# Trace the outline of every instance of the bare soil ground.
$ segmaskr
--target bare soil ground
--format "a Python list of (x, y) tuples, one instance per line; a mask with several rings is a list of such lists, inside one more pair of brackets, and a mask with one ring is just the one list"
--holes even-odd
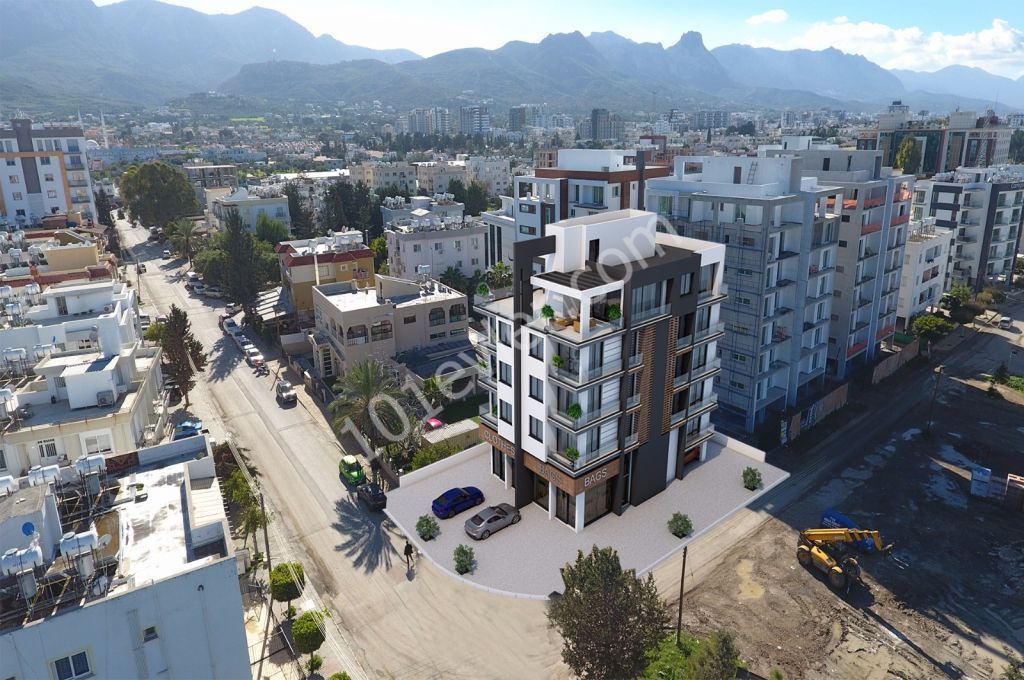
[[(946, 373), (935, 406), (935, 428), (931, 438), (921, 433), (926, 405), (910, 412), (892, 432), (880, 433), (879, 443), (849, 466), (819, 482), (813, 491), (772, 519), (730, 552), (720, 567), (686, 595), (683, 627), (701, 635), (715, 629), (733, 630), (751, 670), (765, 677), (777, 667), (789, 678), (992, 678), (1001, 674), (1009, 651), (1024, 653), (1024, 513), (1007, 511), (993, 501), (970, 496), (970, 468), (976, 464), (991, 468), (995, 477), (1024, 473), (1024, 397), (1005, 388), (1003, 401), (986, 395), (987, 383), (976, 379), (978, 368), (968, 359), (962, 376)], [(817, 525), (822, 512), (833, 506), (854, 517), (863, 527), (880, 529), (884, 539), (897, 545), (891, 560), (868, 554), (861, 559), (866, 585), (845, 596), (832, 590), (821, 573), (801, 567), (795, 557), (798, 530)]]

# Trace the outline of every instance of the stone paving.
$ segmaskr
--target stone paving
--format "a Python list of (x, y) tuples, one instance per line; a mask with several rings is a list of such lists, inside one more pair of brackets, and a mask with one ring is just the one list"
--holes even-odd
[[(414, 531), (417, 517), (430, 513), (431, 500), (450, 487), (473, 485), (483, 490), (487, 505), (513, 501), (513, 489), (505, 489), (502, 482), (491, 474), (489, 446), (479, 445), (460, 453), (458, 461), (443, 461), (436, 472), (418, 476), (388, 494), (388, 514), (418, 548), (422, 555), (452, 575), (479, 587), (517, 597), (544, 598), (562, 587), (559, 568), (574, 560), (578, 550), (588, 551), (594, 545), (615, 547), (624, 566), (645, 573), (692, 540), (789, 477), (786, 472), (715, 442), (709, 442), (707, 460), (688, 472), (684, 479), (674, 481), (666, 491), (618, 516), (610, 514), (594, 522), (578, 534), (556, 519), (548, 519), (547, 511), (534, 503), (522, 509), (522, 520), (482, 541), (475, 541), (464, 533), (463, 522), (474, 514), (471, 509), (449, 520), (438, 520), (442, 533), (432, 541), (422, 541)], [(454, 571), (452, 553), (461, 542), (474, 548), (478, 568), (461, 578)], [(669, 532), (665, 523), (676, 510), (690, 516), (695, 531), (682, 541)], [(741, 471), (749, 465), (761, 470), (764, 486), (755, 493), (742, 488)]]

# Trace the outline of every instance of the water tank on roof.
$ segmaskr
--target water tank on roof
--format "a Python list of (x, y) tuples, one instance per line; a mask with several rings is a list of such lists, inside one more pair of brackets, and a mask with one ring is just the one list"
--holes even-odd
[(30, 468), (28, 477), (30, 486), (38, 486), (52, 482), (58, 482), (60, 479), (60, 469), (58, 465), (41, 466), (37, 465)]
[(51, 344), (36, 344), (33, 348), (33, 353), (36, 359), (40, 360), (44, 358), (53, 352), (54, 346)]
[(23, 252), (21, 248), (12, 248), (8, 251), (11, 257), (14, 261), (20, 261), (22, 256)]
[[(24, 360), (28, 354), (24, 348), (5, 348), (3, 351), (3, 358), (9, 362), (20, 361)], [(11, 305), (8, 305), (8, 313), (10, 313), (10, 309)]]
[(82, 456), (76, 459), (74, 463), (75, 468), (80, 474), (84, 475), (93, 472), (102, 471), (106, 471), (105, 457), (101, 454), (95, 454)]
[(41, 288), (39, 284), (35, 282), (30, 282), (25, 287), (25, 292), (27, 295), (34, 296), (41, 294)]
[(43, 251), (41, 247), (37, 245), (31, 245), (27, 250), (28, 254), (37, 256), (42, 255)]
[(0, 286), (0, 300), (8, 300), (12, 298), (13, 292), (13, 288), (10, 286), (3, 285), (5, 286)]
[(63, 535), (60, 544), (60, 551), (65, 557), (72, 558), (88, 553), (97, 548), (99, 543), (99, 537), (95, 528), (93, 527), (87, 531), (76, 534), (73, 532), (68, 532)]
[(16, 479), (10, 475), (0, 476), (0, 495), (8, 495), (19, 489), (19, 485)]
[(5, 307), (8, 316), (19, 316), (22, 312), (22, 306), (20, 302), (16, 301), (11, 303), (7, 303)]
[(25, 232), (22, 230), (18, 230), (13, 233), (12, 240), (20, 242), (25, 240)]

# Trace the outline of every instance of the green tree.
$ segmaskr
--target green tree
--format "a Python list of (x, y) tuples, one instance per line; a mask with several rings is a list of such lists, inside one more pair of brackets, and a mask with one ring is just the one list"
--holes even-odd
[(905, 172), (911, 174), (916, 174), (919, 172), (922, 158), (920, 148), (916, 141), (913, 137), (908, 135), (904, 137), (897, 151), (894, 163), (895, 167), (900, 168)]
[(969, 286), (962, 285), (952, 287), (944, 296), (944, 299), (948, 301), (947, 305), (951, 311), (955, 311), (969, 302), (972, 292)]
[(702, 641), (695, 653), (689, 658), (689, 680), (730, 680), (736, 677), (737, 666), (740, 660), (733, 636), (729, 633), (719, 631), (711, 634), (707, 639)]
[(349, 420), (375, 450), (393, 441), (388, 432), (397, 434), (403, 430), (402, 423), (405, 416), (401, 406), (406, 396), (400, 389), (396, 379), (386, 365), (375, 359), (367, 359), (352, 366), (338, 384), (338, 398), (330, 404), (329, 409), (333, 416), (332, 424), (338, 433), (346, 431)]
[(378, 273), (382, 273), (380, 267), (388, 262), (388, 250), (386, 237), (382, 235), (375, 238), (370, 242), (370, 249), (373, 251), (375, 268)]
[(311, 611), (300, 615), (293, 623), (291, 632), (296, 651), (303, 654), (309, 654), (312, 660), (313, 656), (325, 641), (324, 627), (325, 623), (325, 612)]
[(451, 399), (451, 391), (448, 382), (435, 375), (424, 380), (422, 391), (424, 396), (432, 407), (441, 407), (448, 403)]
[(225, 269), (222, 283), (230, 299), (240, 304), (245, 310), (246, 316), (252, 315), (258, 297), (260, 285), (256, 239), (245, 228), (237, 211), (233, 209), (226, 214), (223, 242), (226, 254)]
[(305, 584), (304, 570), (302, 565), (297, 562), (284, 562), (273, 567), (270, 576), (270, 590), (273, 600), (287, 604), (287, 611), (291, 612), (291, 601), (299, 597)]
[(131, 219), (140, 221), (145, 225), (165, 225), (175, 219), (200, 212), (200, 207), (194, 189), (183, 172), (165, 163), (157, 161), (132, 166), (122, 175), (119, 187), (121, 196), (128, 208)]
[(264, 213), (258, 216), (255, 233), (257, 239), (273, 246), (290, 238), (287, 226), (282, 221), (272, 218)]
[(227, 252), (223, 248), (211, 244), (210, 246), (202, 249), (193, 257), (193, 270), (202, 275), (205, 282), (212, 285), (223, 286), (226, 276), (226, 272), (229, 265)]
[(468, 286), (468, 279), (461, 271), (453, 266), (449, 266), (440, 274), (439, 281), (443, 284), (461, 292), (467, 292)]
[(944, 318), (936, 315), (926, 314), (922, 314), (914, 320), (911, 327), (911, 331), (914, 336), (928, 342), (934, 342), (949, 333), (952, 329), (952, 325)]
[(94, 197), (96, 209), (96, 219), (101, 225), (113, 227), (114, 223), (111, 215), (112, 209), (110, 198), (102, 186), (98, 191), (94, 193)]
[(171, 222), (165, 229), (165, 234), (178, 252), (185, 254), (190, 266), (192, 266), (193, 259), (198, 249), (199, 236), (196, 230), (196, 224), (194, 221), (185, 219), (178, 219)]
[(667, 608), (660, 598), (652, 574), (643, 579), (637, 577), (634, 570), (623, 570), (615, 549), (593, 547), (589, 555), (579, 551), (575, 563), (566, 565), (562, 571), (564, 594), (549, 604), (548, 617), (550, 625), (558, 630), (563, 639), (562, 659), (578, 677), (598, 680), (612, 680), (637, 677), (646, 666), (648, 651), (655, 648), (670, 620)]
[(300, 195), (299, 187), (293, 183), (287, 183), (284, 188), (284, 193), (288, 200), (288, 208), (292, 226), (292, 233), (295, 239), (311, 238), (316, 235), (316, 231), (312, 212), (307, 209)]
[(206, 356), (202, 344), (193, 336), (187, 314), (179, 307), (172, 305), (166, 323), (166, 328), (162, 345), (165, 360), (163, 372), (177, 383), (184, 397), (185, 407), (189, 406), (189, 393), (195, 386), (196, 373), (203, 370), (206, 364)]
[(153, 322), (146, 330), (144, 337), (147, 341), (162, 345), (166, 335), (166, 324), (158, 322)]
[(488, 270), (485, 279), (491, 289), (504, 288), (511, 286), (513, 282), (513, 277), (511, 269), (504, 261), (498, 261)]
[(488, 208), (487, 186), (480, 182), (474, 180), (470, 182), (466, 189), (464, 202), (466, 215), (477, 216)]

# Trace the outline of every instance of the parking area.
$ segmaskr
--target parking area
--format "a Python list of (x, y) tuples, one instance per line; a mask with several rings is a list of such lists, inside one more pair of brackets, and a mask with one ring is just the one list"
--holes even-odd
[[(466, 535), (462, 524), (475, 513), (470, 509), (450, 520), (438, 520), (442, 534), (430, 541), (421, 541), (414, 529), (419, 516), (430, 513), (432, 499), (454, 486), (477, 486), (485, 495), (485, 505), (513, 502), (513, 491), (490, 473), (490, 447), (477, 445), (445, 461), (403, 478), (402, 486), (388, 494), (388, 515), (418, 546), (422, 554), (455, 577), (452, 554), (458, 544), (473, 546), (478, 564), (474, 571), (462, 577), (474, 585), (520, 597), (544, 598), (562, 588), (559, 568), (574, 560), (578, 550), (588, 551), (594, 545), (616, 548), (624, 567), (643, 573), (739, 509), (753, 501), (788, 477), (786, 472), (714, 441), (709, 443), (707, 460), (694, 468), (684, 479), (674, 481), (667, 490), (642, 504), (628, 508), (621, 516), (610, 514), (594, 522), (578, 534), (557, 519), (549, 519), (545, 509), (533, 503), (521, 509), (522, 521), (480, 542)], [(667, 520), (676, 511), (689, 515), (694, 533), (683, 541), (668, 532)], [(746, 490), (741, 484), (741, 471), (751, 465), (762, 473), (763, 487), (754, 492)]]

